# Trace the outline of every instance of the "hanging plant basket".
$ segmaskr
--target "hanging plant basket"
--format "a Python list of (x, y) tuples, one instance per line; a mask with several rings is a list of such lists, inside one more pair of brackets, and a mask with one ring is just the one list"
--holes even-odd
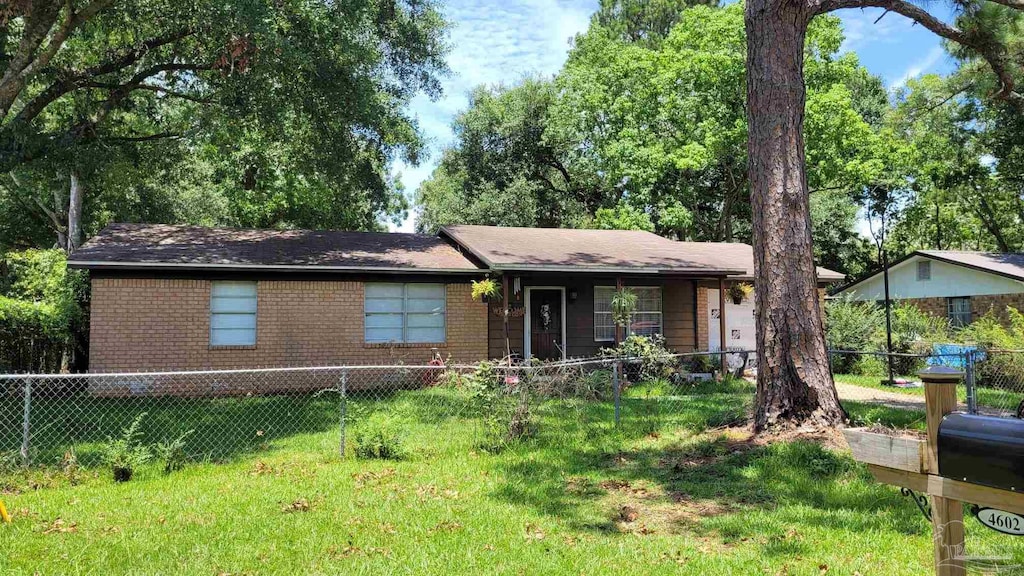
[(753, 294), (754, 289), (753, 285), (746, 283), (734, 283), (726, 290), (735, 305), (739, 305)]

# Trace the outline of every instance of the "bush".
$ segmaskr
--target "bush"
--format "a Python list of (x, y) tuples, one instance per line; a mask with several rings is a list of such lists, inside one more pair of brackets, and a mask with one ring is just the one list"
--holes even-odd
[(406, 432), (407, 422), (395, 415), (381, 412), (374, 412), (357, 424), (353, 436), (355, 454), (358, 458), (367, 459), (400, 459), (406, 456)]
[(83, 273), (67, 270), (65, 254), (59, 250), (28, 250), (20, 252), (7, 252), (0, 260), (0, 372), (57, 372), (75, 362), (75, 357), (82, 352), (79, 342), (84, 340), (82, 336), (87, 330), (84, 306), (88, 298), (88, 282)]
[[(884, 310), (873, 303), (856, 301), (848, 296), (841, 299), (829, 301), (826, 308), (826, 337), (828, 348), (836, 350), (866, 351), (874, 348), (877, 336), (881, 331), (884, 338), (885, 321)], [(835, 354), (832, 359), (834, 372), (847, 373), (852, 372), (859, 356), (846, 354)]]
[(129, 426), (125, 428), (119, 438), (109, 438), (101, 449), (102, 461), (112, 469), (114, 482), (126, 482), (130, 480), (137, 469), (150, 460), (151, 453), (141, 442), (141, 422), (146, 415), (145, 411), (138, 415)]
[[(1007, 306), (1006, 311), (1009, 321), (1009, 326), (1004, 326), (991, 310), (974, 322), (960, 330), (959, 335), (963, 342), (974, 344), (986, 349), (999, 350), (1017, 350), (1024, 349), (1024, 315), (1015, 308)], [(1024, 381), (1024, 355), (1015, 353), (994, 353), (988, 355), (985, 361), (977, 364), (977, 379), (980, 386), (995, 388), (1005, 388), (1019, 390), (1020, 383)]]
[(187, 454), (185, 449), (187, 445), (186, 439), (195, 432), (190, 430), (172, 440), (165, 440), (159, 443), (154, 447), (154, 451), (158, 459), (164, 463), (163, 472), (167, 474), (183, 469), (187, 460)]
[(650, 380), (668, 376), (673, 362), (673, 355), (665, 346), (665, 339), (660, 335), (649, 337), (637, 335), (630, 335), (615, 348), (601, 350), (600, 355), (604, 357), (627, 359), (623, 366), (628, 380), (635, 382)]
[(466, 383), (483, 426), (483, 435), (480, 445), (484, 450), (497, 451), (502, 449), (509, 443), (518, 441), (534, 434), (536, 430), (531, 411), (531, 383), (523, 374), (517, 383), (506, 383), (503, 373), (492, 362), (480, 362), (473, 374), (466, 378)]

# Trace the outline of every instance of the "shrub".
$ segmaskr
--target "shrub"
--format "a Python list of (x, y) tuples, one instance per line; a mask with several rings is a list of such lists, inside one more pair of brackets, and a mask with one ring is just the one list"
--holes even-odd
[(518, 441), (536, 433), (531, 411), (531, 384), (525, 376), (520, 377), (518, 383), (507, 383), (502, 372), (492, 362), (481, 362), (470, 376), (465, 379), (483, 426), (483, 435), (480, 445), (483, 449), (494, 451), (500, 450), (509, 443)]
[(121, 436), (117, 438), (108, 438), (101, 450), (103, 462), (111, 468), (115, 482), (128, 482), (132, 477), (136, 469), (148, 462), (151, 457), (150, 450), (141, 443), (141, 422), (146, 415), (144, 411), (138, 415), (129, 426), (123, 429)]
[(189, 430), (173, 440), (165, 440), (157, 444), (154, 448), (155, 456), (164, 463), (163, 468), (165, 475), (183, 469), (187, 460), (186, 445), (187, 447), (187, 438), (193, 434), (195, 430)]
[(649, 380), (666, 377), (673, 362), (673, 355), (665, 346), (665, 340), (661, 335), (650, 336), (630, 335), (615, 348), (601, 350), (600, 356), (630, 360), (624, 363), (624, 369), (627, 379), (633, 382)]
[(407, 422), (395, 415), (381, 412), (375, 412), (358, 423), (353, 434), (354, 450), (356, 457), (364, 459), (400, 459), (406, 456), (405, 442)]
[[(855, 301), (849, 296), (828, 302), (826, 310), (826, 337), (828, 348), (835, 350), (865, 351), (873, 349), (879, 331), (884, 334), (885, 324), (884, 310), (872, 303)], [(832, 359), (834, 372), (847, 373), (851, 371), (858, 360), (857, 355), (835, 354)]]
[[(1007, 306), (1006, 311), (1010, 326), (1003, 325), (991, 310), (971, 324), (961, 329), (958, 335), (965, 342), (975, 344), (983, 348), (994, 350), (1017, 350), (1024, 349), (1024, 315), (1015, 308)], [(985, 361), (977, 364), (977, 376), (978, 384), (984, 387), (1018, 389), (1024, 380), (1024, 355), (1015, 353), (993, 353), (988, 355)]]
[(88, 298), (88, 281), (81, 272), (66, 270), (66, 257), (61, 250), (27, 250), (19, 252), (7, 252), (0, 260), (0, 371), (17, 372), (57, 372), (73, 360), (80, 347), (77, 342), (86, 331), (86, 316), (84, 306)]

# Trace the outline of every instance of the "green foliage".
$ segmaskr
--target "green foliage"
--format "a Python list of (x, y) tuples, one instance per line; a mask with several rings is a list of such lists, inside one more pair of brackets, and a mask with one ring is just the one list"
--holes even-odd
[(163, 471), (167, 474), (183, 469), (187, 461), (187, 454), (186, 450), (188, 438), (196, 431), (193, 429), (187, 431), (176, 438), (172, 440), (165, 440), (155, 445), (153, 451), (157, 459), (163, 461)]
[(150, 460), (152, 455), (150, 451), (141, 441), (142, 436), (141, 423), (147, 413), (143, 412), (136, 416), (129, 426), (123, 429), (121, 436), (114, 438), (108, 438), (101, 448), (102, 461), (111, 468), (114, 482), (125, 482), (130, 481), (135, 471)]
[[(38, 63), (26, 69), (26, 81), (9, 108), (0, 108), (0, 246), (52, 244), (54, 224), (38, 203), (64, 218), (69, 171), (81, 171), (87, 193), (84, 218), (86, 231), (94, 231), (111, 220), (197, 222), (253, 226), (378, 229), (386, 218), (400, 218), (408, 205), (390, 168), (396, 159), (413, 166), (420, 158), (424, 142), (406, 104), (418, 93), (433, 97), (440, 93), (439, 76), (445, 73), (446, 25), (434, 0), (350, 0), (339, 3), (257, 0), (246, 2), (141, 0), (109, 3), (73, 30), (49, 64)], [(23, 15), (15, 13), (9, 27), (3, 26), (0, 74), (6, 84), (25, 29)], [(63, 4), (48, 3), (58, 8), (49, 22), (44, 11), (33, 14), (34, 24), (55, 31), (64, 16)], [(36, 218), (15, 219), (28, 208)]]
[[(885, 352), (887, 345), (885, 317), (885, 309), (872, 302), (860, 302), (847, 297), (828, 302), (826, 313), (826, 338), (829, 349), (874, 352)], [(950, 337), (948, 320), (930, 315), (909, 303), (899, 302), (893, 304), (891, 312), (892, 326), (892, 351), (896, 353), (908, 353), (917, 354), (929, 352), (933, 343), (948, 341)], [(885, 361), (873, 357), (848, 354), (833, 354), (833, 372), (869, 375), (887, 374), (887, 367), (879, 371), (879, 365), (885, 365)], [(920, 359), (899, 357), (893, 359), (896, 374), (910, 374), (920, 367)]]
[(610, 301), (612, 318), (616, 325), (624, 328), (630, 325), (634, 314), (638, 305), (638, 295), (633, 289), (626, 287), (616, 290)]
[(625, 360), (623, 365), (627, 378), (632, 382), (646, 381), (665, 378), (674, 362), (671, 351), (666, 348), (664, 337), (660, 335), (648, 337), (633, 334), (624, 339), (616, 348), (608, 348), (600, 350), (603, 357), (617, 358)]
[(476, 412), (481, 421), (482, 434), (478, 445), (483, 449), (498, 453), (510, 444), (518, 442), (536, 433), (536, 426), (531, 409), (531, 384), (524, 372), (517, 382), (506, 382), (505, 375), (500, 366), (490, 362), (481, 362), (467, 379), (467, 385)]
[(620, 205), (613, 208), (600, 208), (596, 211), (592, 225), (594, 229), (615, 230), (640, 230), (654, 232), (654, 225), (649, 215), (630, 205)]
[(479, 281), (472, 281), (471, 286), (471, 295), (474, 301), (480, 301), (485, 298), (496, 298), (500, 296), (501, 292), (501, 287), (496, 281), (490, 278), (486, 278)]
[(393, 413), (377, 411), (372, 413), (358, 422), (353, 433), (354, 453), (358, 458), (367, 459), (400, 459), (406, 457), (407, 453), (406, 446), (408, 422), (403, 418)]
[(88, 284), (85, 275), (79, 271), (69, 271), (66, 267), (66, 256), (61, 250), (27, 250), (6, 253), (0, 261), (0, 372), (58, 372), (70, 362), (77, 351), (76, 337), (86, 330), (86, 317), (83, 307), (87, 299)]

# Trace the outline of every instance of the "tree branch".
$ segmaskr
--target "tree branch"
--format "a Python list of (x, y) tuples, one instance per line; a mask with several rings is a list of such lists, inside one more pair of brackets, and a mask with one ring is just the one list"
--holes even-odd
[[(66, 94), (85, 85), (95, 77), (116, 72), (134, 64), (154, 49), (176, 42), (192, 34), (191, 29), (183, 29), (165, 35), (147, 40), (138, 46), (105, 62), (78, 72), (65, 72), (58, 75), (61, 79), (53, 83), (25, 105), (14, 118), (13, 122), (29, 122), (41, 113), (47, 106)], [(137, 83), (149, 76), (143, 76)], [(178, 64), (172, 66), (184, 66)]]
[[(901, 0), (809, 0), (814, 13), (819, 14), (846, 8), (855, 8), (876, 7), (900, 14), (914, 21), (939, 36), (975, 50), (989, 65), (1001, 84), (1000, 88), (992, 97), (1007, 100), (1018, 106), (1024, 105), (1024, 98), (1015, 89), (1015, 81), (1009, 69), (1008, 58), (1005, 47), (976, 42), (974, 38), (955, 27), (944, 22), (917, 5)], [(1024, 10), (1024, 0), (991, 0), (1019, 10)]]

